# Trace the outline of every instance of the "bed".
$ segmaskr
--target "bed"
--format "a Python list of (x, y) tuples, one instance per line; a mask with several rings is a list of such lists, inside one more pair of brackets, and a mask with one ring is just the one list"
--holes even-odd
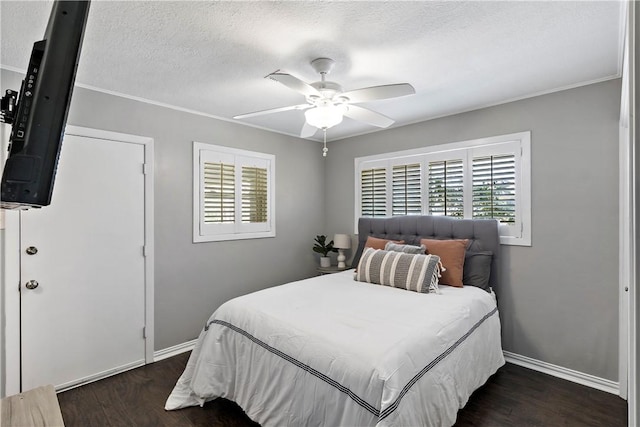
[(184, 371), (166, 403), (167, 410), (199, 405), (219, 397), (235, 401), (243, 408), (249, 417), (264, 426), (451, 426), (455, 421), (458, 410), (466, 404), (470, 395), (504, 364), (500, 338), (500, 324), (496, 298), (499, 286), (500, 247), (496, 220), (467, 220), (427, 216), (408, 216), (388, 218), (362, 218), (359, 222), (358, 248), (354, 257), (354, 266), (362, 258), (358, 271), (362, 277), (366, 257), (387, 253), (364, 248), (370, 237), (418, 246), (422, 239), (449, 240), (466, 239), (466, 257), (477, 253), (490, 254), (490, 270), (485, 271), (490, 288), (441, 286), (434, 292), (417, 292), (355, 280), (353, 269), (278, 286), (233, 299), (219, 307), (206, 322)]

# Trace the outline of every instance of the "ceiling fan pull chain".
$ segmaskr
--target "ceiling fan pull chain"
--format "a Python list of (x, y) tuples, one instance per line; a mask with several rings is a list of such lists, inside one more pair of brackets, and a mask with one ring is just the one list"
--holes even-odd
[(323, 153), (323, 157), (326, 157), (327, 155), (328, 149), (326, 145), (326, 133), (327, 129), (325, 128), (323, 129), (324, 139), (324, 144)]

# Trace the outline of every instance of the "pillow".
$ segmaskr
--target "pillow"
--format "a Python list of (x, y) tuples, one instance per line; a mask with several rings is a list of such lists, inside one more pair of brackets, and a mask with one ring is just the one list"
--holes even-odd
[(406, 243), (402, 240), (398, 241), (394, 240), (378, 238), (372, 236), (368, 236), (368, 237), (365, 244), (365, 248), (370, 247), (370, 248), (379, 249), (384, 249), (386, 244), (389, 242), (391, 242), (399, 244), (403, 244)]
[(438, 279), (440, 275), (440, 257), (433, 255), (407, 254), (399, 252), (380, 250), (366, 247), (361, 258), (354, 279), (358, 281), (395, 287), (422, 293), (438, 292)]
[(426, 254), (426, 247), (423, 245), (417, 246), (411, 245), (397, 244), (393, 242), (387, 242), (383, 250), (389, 251), (400, 252), (411, 254)]
[(465, 255), (465, 259), (463, 271), (463, 284), (466, 286), (474, 286), (486, 290), (488, 293), (490, 290), (489, 281), (491, 273), (491, 265), (493, 253), (489, 251), (472, 252), (468, 251)]
[(468, 243), (468, 239), (437, 240), (435, 239), (421, 239), (420, 243), (425, 245), (427, 249), (427, 253), (439, 256), (445, 269), (440, 280), (440, 284), (444, 284), (456, 287), (463, 287), (463, 269), (465, 258), (465, 253)]
[(359, 252), (361, 257), (363, 252), (365, 248), (370, 247), (376, 249), (384, 249), (387, 242), (391, 242), (401, 244), (405, 244), (404, 240), (399, 240), (399, 241), (387, 239), (377, 238), (372, 236), (368, 236), (366, 241), (361, 251), (360, 246), (352, 261), (352, 266), (355, 266), (357, 272), (357, 266), (359, 262), (358, 254)]

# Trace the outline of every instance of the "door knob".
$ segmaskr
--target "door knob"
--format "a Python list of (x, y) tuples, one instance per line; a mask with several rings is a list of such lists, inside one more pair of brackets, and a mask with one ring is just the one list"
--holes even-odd
[(37, 254), (38, 250), (37, 248), (33, 246), (29, 246), (26, 250), (26, 253), (29, 255), (33, 255)]
[(26, 288), (30, 290), (36, 289), (38, 287), (39, 283), (35, 280), (29, 280), (25, 285)]

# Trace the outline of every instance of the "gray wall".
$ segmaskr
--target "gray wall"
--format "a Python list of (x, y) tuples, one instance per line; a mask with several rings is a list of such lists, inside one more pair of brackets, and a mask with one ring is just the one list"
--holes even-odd
[(327, 232), (354, 233), (354, 158), (369, 155), (530, 130), (532, 134), (532, 247), (503, 246), (503, 268), (499, 302), (503, 331), (503, 348), (508, 351), (611, 380), (618, 380), (618, 137), (620, 94), (620, 79), (605, 82), (362, 136), (331, 142), (325, 177)]
[[(162, 349), (191, 340), (197, 336), (209, 315), (225, 300), (263, 288), (315, 275), (316, 260), (311, 250), (314, 235), (323, 233), (324, 162), (319, 144), (218, 120), (152, 105), (76, 87), (67, 124), (150, 137), (154, 138), (155, 158), (155, 349)], [(276, 158), (276, 238), (192, 244), (192, 145), (194, 141), (217, 144), (274, 154)], [(20, 88), (20, 75), (2, 69), (1, 91)]]
[[(262, 288), (313, 275), (316, 261), (311, 249), (314, 234), (353, 233), (354, 211), (354, 157), (528, 130), (532, 130), (532, 247), (503, 246), (503, 285), (499, 292), (504, 350), (612, 380), (617, 380), (618, 348), (617, 250), (618, 246), (618, 133), (620, 82), (615, 80), (331, 143), (328, 158), (321, 158), (319, 144), (79, 88), (75, 91), (68, 124), (152, 137), (155, 141), (155, 349), (161, 349), (193, 339), (210, 313), (227, 299)], [(276, 182), (277, 238), (192, 244), (192, 187), (191, 144), (193, 140), (276, 154)], [(19, 87), (19, 75), (2, 69), (1, 90)]]

